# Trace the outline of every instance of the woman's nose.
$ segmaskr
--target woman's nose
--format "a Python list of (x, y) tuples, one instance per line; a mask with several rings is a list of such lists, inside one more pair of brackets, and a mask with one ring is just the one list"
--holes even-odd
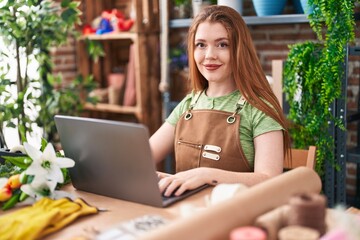
[(216, 58), (216, 49), (215, 51), (214, 47), (208, 47), (205, 54), (205, 58), (208, 59), (212, 59)]

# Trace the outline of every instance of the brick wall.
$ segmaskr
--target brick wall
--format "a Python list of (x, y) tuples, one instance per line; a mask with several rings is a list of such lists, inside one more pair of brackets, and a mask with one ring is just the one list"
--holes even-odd
[[(288, 51), (288, 45), (308, 40), (313, 40), (317, 38), (307, 23), (301, 24), (264, 25), (249, 26), (258, 54), (263, 66), (265, 73), (271, 75), (271, 60), (276, 59), (286, 59)], [(54, 71), (62, 74), (66, 82), (71, 81), (75, 76), (77, 71), (75, 63), (76, 62), (75, 43), (73, 39), (69, 39), (69, 44), (54, 50), (53, 54), (55, 66)], [(347, 103), (349, 111), (356, 110), (358, 99), (360, 72), (360, 58), (351, 57), (349, 67), (348, 94), (348, 98)], [(347, 193), (354, 194), (356, 187), (356, 166), (353, 164), (347, 164)], [(347, 142), (348, 146), (355, 146), (357, 139), (357, 124), (348, 124), (348, 135)], [(251, 0), (243, 0), (243, 16), (253, 16), (255, 13)], [(284, 13), (296, 13), (291, 0), (288, 0)], [(359, 32), (360, 23), (357, 21), (356, 32), (356, 45), (360, 45), (360, 30)], [(176, 32), (186, 32), (186, 29), (176, 29)]]

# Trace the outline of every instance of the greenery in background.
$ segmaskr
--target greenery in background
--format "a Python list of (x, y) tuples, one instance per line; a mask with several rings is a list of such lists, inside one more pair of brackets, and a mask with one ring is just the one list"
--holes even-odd
[(105, 52), (104, 51), (103, 46), (100, 42), (100, 41), (91, 40), (87, 38), (85, 40), (86, 47), (90, 57), (95, 61), (93, 62), (98, 62), (99, 58), (105, 56)]
[(292, 121), (291, 131), (294, 147), (299, 148), (306, 148), (311, 145), (317, 146), (317, 159), (316, 170), (322, 176), (324, 173), (324, 167), (325, 161), (329, 161), (334, 167), (339, 168), (335, 163), (333, 150), (335, 146), (334, 140), (329, 133), (329, 122), (333, 122), (336, 127), (346, 131), (342, 119), (334, 117), (330, 108), (332, 103), (337, 99), (345, 97), (341, 95), (341, 81), (344, 75), (344, 70), (343, 65), (346, 53), (346, 45), (354, 41), (355, 37), (354, 30), (354, 10), (355, 0), (308, 0), (309, 4), (314, 7), (312, 12), (309, 16), (310, 25), (316, 34), (318, 42), (306, 42), (290, 46), (290, 51), (285, 64), (284, 79), (284, 91), (290, 106), (288, 118)]
[(174, 5), (177, 6), (186, 5), (190, 5), (191, 4), (191, 0), (173, 0)]
[[(60, 6), (56, 1), (46, 0), (4, 0), (0, 5), (0, 33), (10, 54), (1, 53), (1, 62), (5, 59), (16, 59), (16, 66), (2, 66), (0, 70), (0, 136), (3, 136), (3, 127), (13, 127), (18, 126), (20, 141), (24, 142), (28, 133), (32, 133), (32, 129), (35, 123), (44, 129), (44, 136), (49, 142), (53, 141), (56, 134), (53, 118), (54, 114), (78, 114), (82, 107), (82, 100), (79, 95), (95, 87), (91, 77), (77, 77), (70, 85), (64, 86), (60, 76), (52, 75), (53, 64), (50, 52), (52, 47), (57, 47), (67, 42), (69, 36), (77, 37), (78, 33), (75, 26), (80, 23), (80, 12), (78, 8), (79, 2), (67, 0), (62, 0)], [(29, 76), (29, 66), (35, 60), (38, 64), (38, 76)], [(16, 80), (11, 80), (6, 77), (11, 68), (16, 68)], [(16, 97), (9, 90), (9, 86), (16, 85), (17, 91)], [(35, 120), (29, 117), (29, 112), (39, 112)], [(26, 59), (22, 63), (21, 59)]]
[(180, 46), (175, 47), (170, 49), (170, 54), (169, 58), (170, 64), (171, 69), (176, 69), (183, 70), (183, 69), (188, 67), (188, 59), (185, 47), (184, 47), (180, 45)]

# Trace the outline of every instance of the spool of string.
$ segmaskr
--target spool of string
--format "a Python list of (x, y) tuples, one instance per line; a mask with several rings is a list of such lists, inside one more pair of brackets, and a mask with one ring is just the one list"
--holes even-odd
[(290, 205), (289, 214), (287, 217), (287, 225), (289, 226), (296, 225), (311, 228), (318, 231), (321, 237), (326, 231), (326, 224), (325, 220), (326, 212), (326, 206), (327, 204), (326, 199), (324, 196), (317, 194), (300, 194), (302, 195), (293, 196), (289, 201), (289, 207)]
[(318, 240), (320, 235), (318, 231), (311, 228), (300, 226), (292, 225), (294, 226), (288, 226), (281, 229), (278, 234), (278, 240)]

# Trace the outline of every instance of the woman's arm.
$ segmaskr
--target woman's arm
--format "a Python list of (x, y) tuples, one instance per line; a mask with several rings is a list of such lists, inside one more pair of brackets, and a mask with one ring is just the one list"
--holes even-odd
[(156, 164), (157, 163), (158, 163), (164, 159), (169, 154), (173, 151), (174, 139), (174, 135), (175, 127), (170, 124), (166, 122), (150, 137), (149, 143), (150, 141), (150, 147), (152, 152), (152, 156)]
[(255, 151), (255, 159), (254, 172), (233, 172), (212, 168), (197, 168), (175, 174), (161, 179), (159, 183), (160, 190), (164, 192), (165, 196), (169, 196), (176, 189), (175, 195), (181, 195), (186, 190), (195, 188), (205, 184), (230, 183), (240, 183), (251, 186), (282, 173), (283, 169), (284, 152), (283, 151), (283, 132), (280, 130), (266, 133), (259, 136), (254, 139)]

